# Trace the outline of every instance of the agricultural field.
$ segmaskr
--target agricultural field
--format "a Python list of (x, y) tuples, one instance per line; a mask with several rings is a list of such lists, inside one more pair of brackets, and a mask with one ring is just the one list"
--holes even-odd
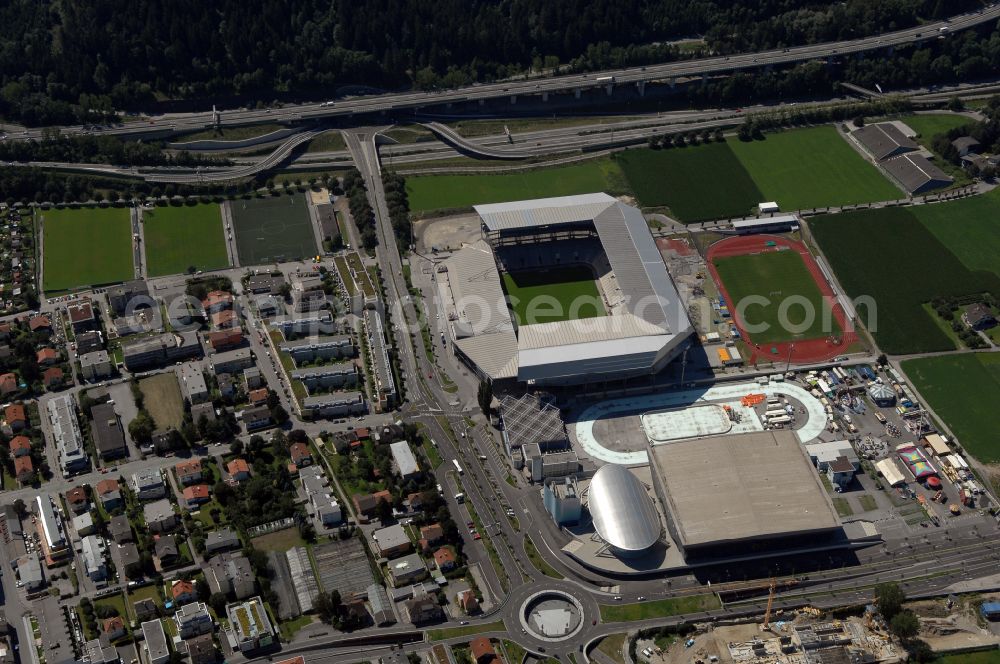
[(1000, 355), (989, 353), (967, 353), (908, 360), (902, 362), (902, 368), (922, 396), (955, 434), (965, 449), (980, 461), (986, 463), (1000, 463), (1000, 443), (996, 438), (994, 421), (996, 405), (1000, 400)]
[[(840, 327), (831, 314), (818, 286), (799, 254), (793, 250), (722, 257), (714, 260), (714, 265), (732, 301), (727, 302), (731, 311), (736, 312), (740, 302), (749, 297), (764, 297), (772, 302), (767, 305), (746, 307), (743, 326), (749, 326), (753, 341), (758, 344), (777, 343), (801, 338), (812, 339), (840, 334)], [(781, 323), (780, 306), (782, 301), (791, 297), (807, 300), (811, 308), (812, 322), (806, 326), (808, 314), (803, 306), (789, 306), (785, 318), (788, 325)], [(766, 325), (765, 331), (753, 332), (753, 325)], [(824, 330), (824, 318), (829, 320), (829, 329)], [(806, 328), (797, 334), (792, 331)]]
[(969, 271), (988, 270), (1000, 276), (1000, 189), (995, 189), (985, 195), (966, 198), (945, 203), (912, 207), (912, 212), (937, 239), (955, 254)]
[[(786, 211), (848, 205), (903, 198), (902, 192), (850, 146), (833, 125), (820, 126), (767, 134), (765, 140), (748, 142), (734, 141), (730, 142), (733, 151), (763, 194), (763, 200), (775, 201)], [(727, 184), (724, 179), (718, 178), (703, 185), (722, 188)]]
[(237, 200), (230, 203), (238, 253), (241, 265), (255, 265), (300, 259), (315, 255), (317, 251), (315, 236), (304, 196), (300, 194), (275, 196), (261, 199)]
[(606, 316), (593, 274), (588, 268), (576, 267), (523, 271), (503, 274), (503, 285), (519, 324), (523, 325)]
[[(950, 215), (951, 202), (919, 208), (892, 208), (858, 211), (815, 217), (809, 223), (813, 234), (849, 297), (856, 299), (867, 296), (874, 301), (875, 307), (857, 306), (860, 317), (884, 352), (895, 354), (953, 350), (955, 345), (922, 305), (940, 296), (959, 296), (987, 292), (1000, 293), (1000, 276), (984, 270), (972, 270), (920, 221), (922, 215)], [(977, 266), (986, 258), (978, 257), (975, 247), (956, 245), (965, 254), (964, 259)], [(939, 222), (927, 216), (929, 225), (936, 226)]]
[(133, 253), (130, 213), (126, 208), (73, 209), (39, 211), (39, 217), (43, 231), (42, 240), (42, 288), (49, 295), (81, 287), (114, 283), (134, 278)]
[(197, 270), (210, 270), (227, 267), (229, 263), (219, 205), (212, 204), (159, 207), (142, 211), (147, 269), (150, 277), (182, 273), (193, 267)]
[(608, 157), (577, 164), (506, 174), (413, 176), (406, 178), (406, 188), (411, 209), (415, 214), (442, 209), (464, 209), (481, 204), (598, 192), (621, 193), (627, 190), (624, 177), (617, 163)]
[(672, 216), (680, 221), (691, 222), (748, 215), (757, 204), (764, 200), (763, 195), (728, 143), (713, 143), (682, 148), (628, 150), (615, 157), (642, 207), (669, 207)]
[(168, 372), (141, 379), (138, 384), (143, 396), (143, 403), (158, 428), (174, 427), (179, 430), (182, 425), (184, 413), (183, 399), (177, 377), (173, 372)]

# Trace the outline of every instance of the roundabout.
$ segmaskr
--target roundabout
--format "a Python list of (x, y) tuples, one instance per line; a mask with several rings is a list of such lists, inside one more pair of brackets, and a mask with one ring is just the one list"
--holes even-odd
[(553, 642), (561, 641), (573, 637), (584, 627), (584, 609), (579, 600), (565, 592), (554, 590), (542, 590), (531, 595), (520, 605), (519, 616), (522, 628), (529, 635), (542, 641)]

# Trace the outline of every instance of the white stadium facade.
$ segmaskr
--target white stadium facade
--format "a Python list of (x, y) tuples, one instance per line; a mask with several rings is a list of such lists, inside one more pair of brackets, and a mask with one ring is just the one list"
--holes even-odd
[[(475, 206), (481, 222), (482, 239), (458, 251), (438, 266), (439, 281), (448, 315), (453, 351), (480, 376), (493, 380), (556, 386), (592, 383), (656, 374), (685, 348), (693, 328), (641, 211), (601, 192), (582, 195)], [(606, 316), (518, 325), (507, 305), (501, 273), (537, 270), (584, 265), (592, 270)]]

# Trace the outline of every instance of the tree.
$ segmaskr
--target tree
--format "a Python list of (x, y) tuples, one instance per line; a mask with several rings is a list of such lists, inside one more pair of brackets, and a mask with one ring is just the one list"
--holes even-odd
[(485, 379), (480, 382), (477, 395), (479, 405), (484, 415), (488, 417), (490, 416), (493, 394), (492, 383), (487, 379)]
[(136, 417), (129, 423), (128, 428), (129, 433), (133, 440), (142, 443), (150, 443), (155, 426), (151, 417), (141, 410)]
[(890, 629), (896, 636), (902, 640), (906, 640), (916, 636), (919, 631), (919, 621), (916, 615), (910, 610), (902, 610), (893, 617), (890, 622)]
[(243, 454), (244, 449), (244, 445), (243, 441), (239, 439), (235, 439), (230, 445), (230, 449), (231, 453), (238, 456)]
[(15, 510), (19, 517), (23, 519), (27, 516), (27, 511), (25, 503), (22, 499), (19, 498), (14, 501), (14, 506)]
[(901, 588), (897, 583), (891, 582), (876, 585), (875, 590), (875, 599), (879, 610), (881, 614), (886, 621), (891, 623), (892, 619), (900, 612), (905, 596)]
[(384, 523), (392, 519), (392, 504), (385, 500), (379, 500), (376, 505), (375, 514), (380, 521)]
[(330, 594), (321, 592), (317, 596), (313, 606), (322, 622), (331, 623), (334, 616), (334, 609), (331, 601)]
[(876, 362), (877, 366), (882, 367), (886, 366), (888, 364), (888, 360), (886, 354), (882, 353), (876, 358)]
[(913, 638), (907, 641), (904, 645), (911, 659), (919, 664), (931, 662), (937, 659), (937, 655), (925, 641)]
[(215, 612), (219, 616), (225, 615), (225, 611), (228, 601), (226, 594), (222, 593), (212, 593), (208, 599), (208, 604)]
[(211, 591), (209, 586), (204, 578), (199, 578), (195, 584), (195, 590), (200, 601), (204, 602), (210, 599)]
[(283, 424), (289, 420), (289, 415), (285, 409), (280, 404), (275, 407), (271, 409), (271, 416), (274, 421), (279, 424)]
[(949, 100), (946, 106), (947, 109), (951, 111), (956, 112), (964, 110), (965, 106), (961, 98), (957, 96), (952, 96)]
[(853, 119), (852, 123), (855, 127), (860, 128), (865, 126), (865, 116), (859, 115)]

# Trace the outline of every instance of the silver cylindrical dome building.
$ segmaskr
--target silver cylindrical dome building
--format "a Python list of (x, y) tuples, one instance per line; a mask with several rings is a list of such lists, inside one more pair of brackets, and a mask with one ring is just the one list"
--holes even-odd
[(597, 533), (617, 556), (625, 558), (641, 556), (661, 539), (662, 529), (661, 519), (645, 487), (624, 465), (607, 464), (598, 469), (591, 481), (587, 494), (587, 504)]

